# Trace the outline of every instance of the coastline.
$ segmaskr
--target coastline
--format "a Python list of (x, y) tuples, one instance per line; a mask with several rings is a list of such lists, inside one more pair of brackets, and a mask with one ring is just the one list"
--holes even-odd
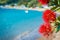
[(0, 6), (0, 8), (10, 9), (14, 9), (23, 10), (34, 10), (39, 11), (43, 11), (47, 9), (50, 9), (52, 7), (44, 8), (37, 8), (39, 7), (33, 8), (29, 8), (25, 7), (15, 6), (11, 7), (13, 6)]
[[(34, 8), (30, 7), (32, 8), (28, 8), (24, 6), (20, 7), (22, 6), (14, 6), (6, 5), (4, 6), (0, 6), (0, 8), (11, 9), (23, 10), (27, 10), (24, 12), (28, 13), (28, 10), (32, 10), (39, 11), (44, 11), (48, 9), (51, 9), (53, 6), (41, 8), (37, 7)], [(55, 12), (57, 15), (60, 15), (60, 10), (59, 10)], [(58, 8), (59, 8), (59, 7), (58, 6)]]

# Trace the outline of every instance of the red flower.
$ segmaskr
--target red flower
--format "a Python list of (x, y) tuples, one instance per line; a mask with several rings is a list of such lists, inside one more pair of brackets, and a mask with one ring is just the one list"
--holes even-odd
[(55, 21), (56, 19), (56, 13), (51, 10), (47, 10), (43, 12), (43, 20), (47, 23), (49, 23), (51, 21)]
[(52, 32), (51, 27), (49, 24), (45, 24), (41, 25), (41, 27), (39, 29), (39, 33), (40, 33), (44, 36), (50, 36), (48, 35)]
[(49, 4), (47, 3), (51, 0), (39, 0), (37, 1), (44, 5)]

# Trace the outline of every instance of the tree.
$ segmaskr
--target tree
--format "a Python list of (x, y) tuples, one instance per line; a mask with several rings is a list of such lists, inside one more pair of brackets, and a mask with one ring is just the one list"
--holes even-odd
[(0, 4), (6, 4), (8, 1), (9, 0), (0, 0)]

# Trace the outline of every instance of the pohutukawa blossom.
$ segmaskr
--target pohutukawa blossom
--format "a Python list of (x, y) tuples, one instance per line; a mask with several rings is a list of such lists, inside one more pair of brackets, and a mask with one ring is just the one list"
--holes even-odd
[(51, 21), (55, 21), (56, 19), (56, 13), (54, 11), (50, 10), (47, 10), (43, 12), (43, 18), (44, 22), (49, 23)]
[(50, 0), (39, 0), (37, 1), (44, 5), (48, 4)]
[(48, 24), (45, 24), (41, 25), (39, 29), (39, 34), (40, 32), (43, 36), (47, 36), (47, 37), (51, 34), (52, 30), (50, 25)]

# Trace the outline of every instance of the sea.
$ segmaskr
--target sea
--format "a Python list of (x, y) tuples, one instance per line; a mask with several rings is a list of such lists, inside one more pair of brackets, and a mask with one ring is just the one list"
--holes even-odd
[(29, 12), (27, 13), (26, 14), (26, 10), (19, 9), (10, 9), (6, 8), (8, 9), (4, 8), (0, 8), (0, 40), (35, 40), (40, 37), (41, 34), (39, 34), (38, 30), (40, 26), (43, 22), (43, 21), (42, 17), (43, 13), (42, 11), (31, 10), (27, 10)]

